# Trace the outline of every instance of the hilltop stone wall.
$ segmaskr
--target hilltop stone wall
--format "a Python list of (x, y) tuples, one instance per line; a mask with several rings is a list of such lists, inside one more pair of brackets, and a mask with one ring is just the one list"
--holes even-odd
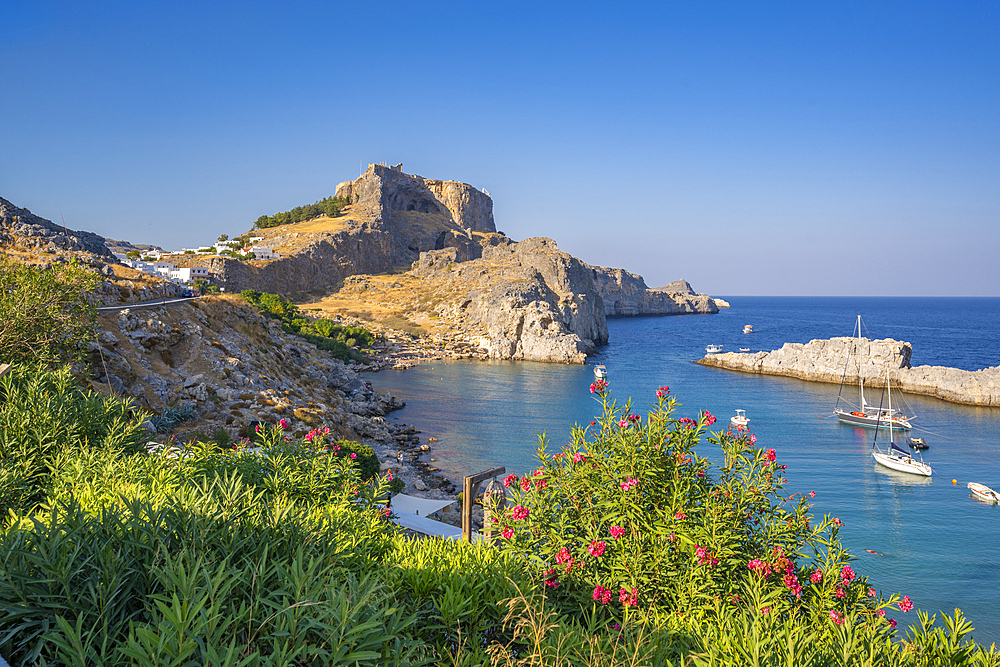
[(711, 354), (697, 362), (703, 365), (745, 372), (787, 376), (812, 381), (840, 383), (843, 377), (845, 383), (856, 385), (863, 376), (866, 386), (877, 388), (884, 386), (887, 366), (892, 387), (909, 393), (933, 396), (950, 402), (986, 406), (1000, 406), (1000, 366), (973, 371), (937, 366), (910, 367), (912, 348), (909, 343), (887, 339), (870, 341), (861, 338), (862, 354), (858, 354), (858, 339), (849, 337), (839, 337), (829, 339), (813, 340), (808, 343), (787, 343), (778, 350), (768, 352)]

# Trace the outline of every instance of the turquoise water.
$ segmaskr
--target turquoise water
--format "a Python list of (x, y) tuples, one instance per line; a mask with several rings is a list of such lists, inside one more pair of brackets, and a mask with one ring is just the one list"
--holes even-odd
[[(715, 315), (609, 320), (610, 344), (589, 361), (608, 366), (611, 393), (620, 401), (633, 397), (636, 413), (654, 401), (655, 387), (667, 384), (682, 403), (679, 416), (695, 416), (700, 409), (710, 410), (725, 422), (736, 408), (745, 408), (759, 445), (774, 448), (787, 469), (788, 491), (815, 492), (814, 515), (829, 513), (845, 521), (840, 537), (858, 559), (855, 569), (868, 575), (879, 590), (907, 593), (918, 607), (931, 613), (960, 607), (976, 628), (974, 636), (981, 641), (1000, 642), (1000, 506), (987, 506), (971, 498), (965, 484), (976, 480), (1000, 490), (1000, 409), (963, 406), (923, 397), (905, 397), (916, 415), (914, 434), (924, 436), (931, 446), (922, 456), (935, 470), (933, 479), (910, 476), (877, 466), (870, 457), (872, 430), (843, 425), (831, 416), (839, 386), (707, 368), (692, 363), (709, 343), (768, 350), (785, 343), (849, 334), (859, 311), (873, 337), (911, 341), (914, 364), (948, 365), (973, 370), (1000, 363), (1000, 299), (820, 298), (731, 297), (732, 308)], [(452, 480), (499, 464), (517, 473), (533, 468), (538, 433), (544, 431), (555, 448), (563, 444), (573, 423), (588, 423), (600, 410), (589, 391), (592, 367), (510, 362), (436, 362), (404, 371), (387, 371), (371, 376), (374, 385), (407, 401), (407, 406), (392, 417), (439, 439), (432, 453), (436, 465)], [(902, 625), (916, 622), (915, 613), (895, 615)], [(745, 323), (754, 324), (754, 335), (741, 334)], [(709, 444), (702, 444), (702, 455), (714, 458)]]

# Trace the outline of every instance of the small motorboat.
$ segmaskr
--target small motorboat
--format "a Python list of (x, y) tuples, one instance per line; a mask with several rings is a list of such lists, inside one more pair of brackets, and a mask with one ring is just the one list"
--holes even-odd
[(929, 446), (923, 438), (907, 437), (906, 441), (910, 448), (917, 450), (925, 450), (929, 448)]
[(753, 325), (749, 324), (748, 324), (744, 326), (743, 331), (744, 334), (752, 334), (753, 332)]
[(715, 354), (722, 353), (723, 347), (719, 345), (713, 345), (709, 345), (704, 349), (706, 349), (706, 353), (711, 354)]
[(968, 482), (967, 487), (977, 499), (992, 503), (1000, 503), (1000, 494), (989, 487), (979, 483), (973, 482)]
[(739, 350), (741, 353), (750, 352), (750, 348), (739, 348)]
[(749, 421), (745, 414), (745, 409), (735, 409), (736, 414), (730, 420), (733, 425), (740, 427), (747, 428)]
[(603, 365), (598, 365), (594, 367), (594, 376), (596, 380), (601, 381), (606, 381), (607, 377), (607, 368)]

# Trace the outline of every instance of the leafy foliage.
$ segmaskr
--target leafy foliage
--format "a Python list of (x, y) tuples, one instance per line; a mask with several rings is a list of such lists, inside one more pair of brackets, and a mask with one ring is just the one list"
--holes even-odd
[(286, 332), (298, 335), (322, 349), (330, 352), (335, 357), (344, 360), (364, 361), (364, 357), (356, 351), (356, 347), (368, 347), (376, 340), (373, 334), (364, 328), (337, 324), (326, 318), (316, 319), (308, 319), (301, 317), (296, 306), (279, 295), (253, 290), (242, 290), (241, 295), (244, 299), (272, 317), (282, 322), (282, 327)]
[(23, 264), (4, 257), (0, 259), (0, 349), (5, 361), (42, 359), (51, 362), (64, 358), (79, 358), (85, 351), (85, 342), (92, 339), (96, 318), (96, 309), (83, 298), (84, 293), (97, 287), (102, 281), (101, 277), (75, 260), (66, 263), (56, 264), (48, 268)]
[(277, 213), (272, 216), (263, 215), (255, 221), (253, 228), (261, 229), (308, 220), (324, 215), (335, 217), (341, 214), (342, 209), (349, 203), (345, 198), (327, 197), (313, 204), (296, 207), (287, 212)]

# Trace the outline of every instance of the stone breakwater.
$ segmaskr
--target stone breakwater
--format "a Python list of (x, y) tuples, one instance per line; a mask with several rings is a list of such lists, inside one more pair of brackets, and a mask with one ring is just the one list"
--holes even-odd
[(973, 371), (937, 366), (910, 367), (912, 347), (909, 343), (887, 339), (870, 341), (861, 338), (859, 355), (857, 338), (838, 337), (804, 343), (787, 343), (777, 350), (769, 352), (711, 354), (696, 362), (702, 365), (744, 372), (793, 377), (810, 381), (856, 384), (862, 376), (866, 385), (878, 388), (884, 385), (887, 365), (892, 386), (908, 393), (933, 396), (950, 402), (983, 406), (1000, 406), (1000, 366)]

